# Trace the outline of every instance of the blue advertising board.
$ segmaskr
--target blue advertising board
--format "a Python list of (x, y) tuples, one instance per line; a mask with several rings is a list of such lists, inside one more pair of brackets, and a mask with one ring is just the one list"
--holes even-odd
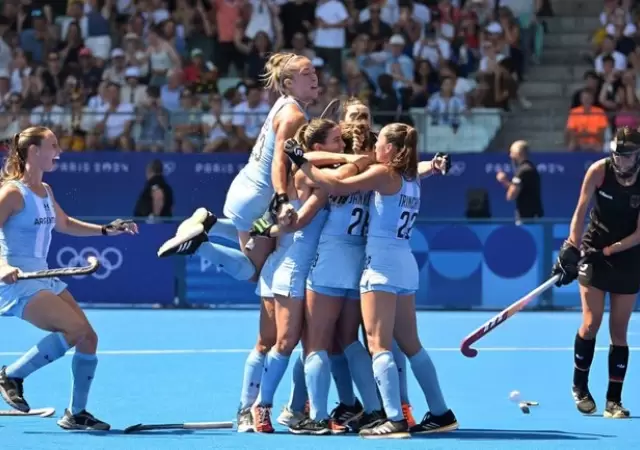
[[(150, 161), (157, 158), (163, 161), (167, 179), (175, 194), (174, 216), (186, 216), (199, 206), (204, 206), (216, 213), (221, 213), (229, 185), (237, 173), (246, 163), (248, 156), (240, 154), (166, 154), (98, 152), (64, 154), (55, 171), (45, 175), (45, 179), (52, 185), (58, 201), (68, 213), (78, 216), (128, 216), (132, 214), (137, 197), (145, 182), (145, 168)], [(430, 177), (422, 183), (422, 218), (462, 219), (465, 215), (467, 192), (471, 189), (486, 189), (489, 195), (493, 218), (513, 218), (515, 206), (505, 200), (505, 189), (495, 179), (497, 171), (513, 172), (506, 154), (454, 154), (451, 175)], [(604, 154), (582, 154), (542, 153), (531, 156), (541, 175), (543, 202), (546, 217), (569, 219), (574, 210), (585, 169)]]
[(86, 265), (86, 258), (93, 255), (99, 259), (101, 266), (96, 273), (88, 276), (70, 277), (63, 279), (78, 302), (90, 304), (172, 304), (176, 293), (175, 284), (175, 260), (170, 258), (160, 259), (155, 255), (159, 246), (175, 232), (175, 225), (164, 224), (152, 225), (141, 224), (139, 236), (123, 235), (111, 237), (75, 237), (54, 233), (50, 248), (48, 262), (50, 267), (65, 267)]

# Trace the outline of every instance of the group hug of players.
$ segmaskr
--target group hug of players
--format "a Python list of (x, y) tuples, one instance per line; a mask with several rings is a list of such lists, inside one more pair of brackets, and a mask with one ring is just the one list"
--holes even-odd
[[(291, 397), (277, 420), (293, 433), (319, 435), (358, 431), (364, 438), (405, 438), (411, 434), (457, 430), (457, 419), (444, 400), (433, 363), (418, 337), (414, 298), (419, 284), (418, 267), (408, 242), (420, 208), (420, 178), (448, 171), (449, 157), (439, 154), (432, 161), (419, 162), (416, 130), (401, 122), (384, 126), (377, 135), (371, 131), (369, 109), (355, 100), (343, 105), (340, 120), (308, 118), (304, 107), (317, 98), (318, 82), (312, 63), (303, 56), (280, 53), (272, 55), (266, 67), (265, 86), (282, 94), (269, 113), (247, 165), (234, 180), (228, 192), (222, 219), (201, 208), (179, 226), (175, 235), (158, 250), (159, 257), (198, 254), (236, 279), (257, 282), (256, 292), (262, 299), (257, 343), (245, 362), (237, 431), (273, 432), (271, 413), (275, 393), (298, 343), (303, 344), (300, 358), (295, 356)], [(27, 413), (30, 408), (23, 393), (23, 379), (76, 347), (72, 363), (73, 387), (70, 403), (58, 425), (71, 430), (107, 430), (111, 427), (85, 410), (97, 363), (95, 331), (63, 282), (55, 278), (18, 280), (19, 272), (45, 270), (52, 230), (77, 236), (137, 234), (136, 224), (119, 219), (107, 225), (92, 224), (67, 216), (56, 202), (50, 187), (42, 181), (43, 173), (52, 170), (60, 152), (56, 136), (45, 127), (33, 127), (16, 134), (4, 166), (0, 196), (0, 315), (18, 317), (50, 333), (20, 358), (0, 370), (0, 394), (11, 407)], [(617, 131), (610, 156), (593, 164), (587, 171), (567, 241), (563, 245), (553, 270), (562, 286), (579, 279), (584, 320), (575, 338), (574, 398), (580, 413), (595, 414), (597, 406), (588, 388), (588, 377), (595, 350), (595, 338), (603, 317), (606, 292), (611, 296), (609, 378), (604, 417), (629, 418), (620, 396), (628, 362), (627, 328), (640, 286), (640, 182), (640, 132), (624, 127)], [(407, 361), (430, 407), (420, 423), (413, 420), (407, 388)], [(327, 409), (331, 379), (335, 381), (340, 403), (332, 412)], [(240, 249), (208, 241), (211, 235), (240, 244)], [(582, 228), (590, 204), (594, 204), (586, 233)], [(364, 328), (365, 340), (359, 341), (359, 329)]]

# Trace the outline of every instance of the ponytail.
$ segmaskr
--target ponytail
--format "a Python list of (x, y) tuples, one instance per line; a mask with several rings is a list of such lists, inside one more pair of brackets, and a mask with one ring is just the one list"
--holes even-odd
[(0, 173), (0, 178), (4, 181), (18, 180), (22, 178), (26, 170), (26, 165), (28, 152), (30, 145), (40, 146), (42, 142), (51, 131), (47, 128), (38, 126), (28, 128), (20, 133), (16, 133), (12, 138), (8, 156)]
[(416, 129), (405, 124), (397, 123), (386, 126), (384, 132), (388, 143), (392, 144), (397, 150), (396, 154), (388, 164), (402, 175), (405, 179), (412, 180), (417, 179), (418, 169), (418, 154), (417, 147), (418, 137)]

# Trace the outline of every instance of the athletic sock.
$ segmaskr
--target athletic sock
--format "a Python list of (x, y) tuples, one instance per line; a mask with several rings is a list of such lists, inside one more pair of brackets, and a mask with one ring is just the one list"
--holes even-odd
[(574, 370), (573, 385), (579, 389), (588, 390), (588, 381), (590, 368), (593, 361), (595, 351), (596, 339), (586, 340), (576, 334), (574, 345)]
[(373, 371), (376, 382), (382, 398), (382, 402), (388, 419), (394, 421), (398, 421), (403, 419), (403, 414), (401, 404), (398, 371), (392, 353), (388, 351), (384, 351), (373, 355), (372, 362)]
[(392, 350), (394, 359), (396, 363), (398, 370), (400, 393), (400, 397), (403, 404), (410, 404), (408, 393), (407, 380), (407, 360), (405, 355), (400, 348), (394, 339)]
[(255, 273), (255, 268), (250, 259), (239, 250), (231, 248), (221, 245), (209, 242), (205, 242), (197, 249), (196, 254), (207, 260), (213, 265), (220, 267), (226, 273), (235, 279), (241, 281), (246, 281), (252, 278)]
[(304, 366), (306, 382), (309, 395), (310, 407), (310, 418), (313, 420), (321, 420), (329, 418), (328, 407), (328, 397), (331, 379), (331, 363), (326, 351), (311, 352), (306, 358)]
[(257, 404), (264, 406), (270, 406), (273, 404), (273, 400), (276, 390), (282, 379), (287, 369), (290, 356), (280, 354), (273, 348), (268, 354), (265, 363), (261, 381), (260, 384), (260, 392), (256, 401)]
[(608, 360), (609, 372), (609, 380), (606, 398), (608, 401), (621, 402), (621, 395), (628, 365), (629, 353), (629, 346), (619, 346), (611, 345), (610, 347)]
[(410, 358), (411, 368), (424, 394), (429, 407), (429, 411), (434, 415), (439, 416), (445, 413), (448, 409), (441, 390), (438, 379), (436, 370), (432, 361), (426, 350), (423, 347), (419, 352)]
[(290, 399), (288, 405), (288, 410), (295, 412), (303, 412), (308, 398), (305, 375), (304, 362), (304, 354), (301, 350), (300, 357), (295, 360), (292, 372), (292, 386)]
[(219, 218), (209, 232), (208, 235), (211, 236), (223, 238), (231, 242), (236, 243), (238, 242), (238, 231), (230, 219), (224, 218)]
[(86, 409), (89, 393), (98, 362), (96, 354), (84, 354), (76, 351), (72, 360), (72, 391), (71, 400), (69, 408), (72, 414), (77, 414)]
[(19, 359), (7, 367), (5, 375), (9, 378), (16, 378), (23, 379), (32, 373), (58, 359), (63, 356), (70, 347), (66, 341), (63, 334), (59, 332), (54, 332), (46, 336)]
[(347, 359), (343, 353), (330, 355), (331, 367), (331, 371), (338, 395), (340, 403), (341, 403), (347, 406), (355, 406), (356, 401), (350, 369)]
[(348, 361), (351, 375), (361, 397), (364, 409), (368, 413), (381, 410), (381, 404), (372, 370), (371, 358), (367, 351), (358, 339), (344, 349), (344, 354)]
[(265, 355), (253, 349), (248, 356), (245, 362), (240, 404), (240, 409), (244, 409), (253, 405), (260, 391), (260, 383), (264, 367)]

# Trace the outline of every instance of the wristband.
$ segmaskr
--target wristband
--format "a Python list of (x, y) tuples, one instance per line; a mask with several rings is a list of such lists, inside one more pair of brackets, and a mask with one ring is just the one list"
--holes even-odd
[(107, 236), (108, 234), (107, 230), (107, 226), (103, 225), (101, 227), (101, 231), (102, 235)]
[(285, 193), (281, 193), (283, 194), (277, 194), (276, 197), (275, 201), (276, 205), (276, 208), (281, 205), (287, 203), (289, 203), (289, 199), (287, 194)]

